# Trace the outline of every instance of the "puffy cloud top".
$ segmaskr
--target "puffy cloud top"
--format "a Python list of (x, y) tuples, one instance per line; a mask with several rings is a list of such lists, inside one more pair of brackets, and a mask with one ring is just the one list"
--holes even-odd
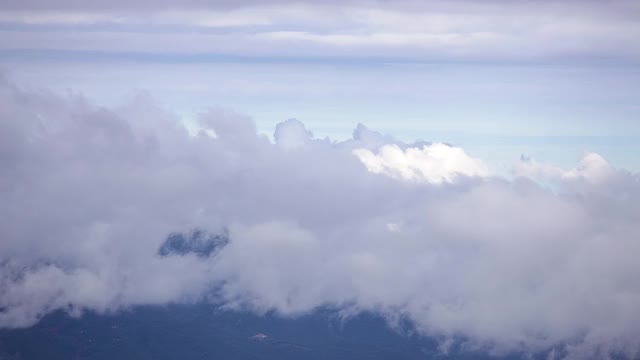
[(463, 149), (440, 143), (430, 145), (424, 145), (420, 148), (411, 147), (404, 150), (396, 145), (386, 145), (381, 147), (378, 154), (366, 149), (357, 149), (352, 152), (365, 164), (369, 171), (388, 175), (394, 178), (417, 181), (425, 181), (434, 183), (453, 182), (458, 175), (469, 176), (487, 176), (489, 172), (487, 168), (480, 160), (469, 157)]
[(313, 134), (305, 128), (304, 124), (297, 120), (293, 119), (290, 119), (281, 123), (277, 124), (274, 135), (275, 140), (277, 145), (285, 149), (294, 149), (302, 147), (309, 143), (313, 139)]

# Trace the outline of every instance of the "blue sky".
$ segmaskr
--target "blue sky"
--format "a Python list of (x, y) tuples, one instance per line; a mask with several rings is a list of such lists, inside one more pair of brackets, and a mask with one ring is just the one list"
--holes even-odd
[(586, 151), (597, 151), (618, 167), (640, 170), (639, 149), (640, 80), (639, 7), (635, 2), (558, 1), (534, 3), (493, 1), (367, 2), (322, 3), (281, 1), (246, 3), (194, 1), (184, 4), (116, 1), (108, 6), (101, 2), (29, 1), (4, 5), (0, 14), (0, 67), (19, 86), (83, 94), (95, 102), (111, 106), (122, 103), (141, 92), (147, 92), (159, 102), (188, 121), (208, 107), (222, 107), (252, 116), (261, 132), (272, 133), (275, 124), (291, 117), (301, 120), (318, 136), (347, 139), (358, 122), (404, 140), (444, 141), (457, 144), (504, 170), (522, 154), (565, 165), (572, 164)]

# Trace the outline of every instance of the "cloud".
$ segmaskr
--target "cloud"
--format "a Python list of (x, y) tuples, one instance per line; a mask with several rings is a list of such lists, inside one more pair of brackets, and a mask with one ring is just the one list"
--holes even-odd
[(578, 2), (569, 0), (537, 3), (495, 1), (479, 2), (407, 1), (372, 2), (366, 1), (331, 2), (286, 1), (249, 2), (171, 1), (152, 2), (139, 0), (110, 2), (44, 1), (13, 1), (0, 5), (0, 21), (4, 26), (0, 49), (7, 54), (23, 51), (57, 51), (63, 54), (71, 52), (120, 56), (124, 53), (153, 54), (156, 60), (163, 55), (187, 59), (204, 55), (229, 55), (257, 59), (358, 59), (370, 61), (459, 61), (489, 63), (521, 63), (581, 61), (591, 63), (606, 59), (610, 62), (637, 63), (640, 53), (636, 40), (640, 31), (636, 21), (640, 9), (634, 1)]
[(277, 126), (275, 143), (256, 133), (254, 123), (244, 115), (213, 109), (200, 114), (201, 132), (192, 137), (177, 118), (143, 95), (118, 108), (97, 107), (79, 96), (60, 97), (47, 92), (25, 91), (4, 81), (0, 89), (0, 327), (27, 327), (58, 308), (79, 316), (85, 310), (111, 312), (141, 304), (211, 301), (231, 309), (272, 310), (291, 317), (325, 305), (350, 311), (372, 310), (394, 319), (401, 315), (412, 321), (420, 333), (447, 338), (460, 335), (473, 344), (499, 350), (537, 351), (557, 346), (569, 357), (622, 352), (631, 358), (640, 350), (636, 335), (640, 330), (640, 293), (639, 266), (640, 183), (637, 175), (610, 167), (600, 156), (591, 153), (573, 171), (544, 166), (542, 172), (561, 179), (552, 192), (534, 180), (537, 169), (511, 180), (490, 175), (480, 160), (471, 157), (459, 148), (441, 144), (403, 144), (359, 125), (352, 140), (341, 142), (314, 138), (301, 122), (290, 120)]
[(567, 170), (549, 164), (539, 163), (533, 159), (523, 156), (522, 155), (521, 160), (515, 167), (515, 175), (525, 176), (542, 181), (548, 181), (575, 182), (584, 181), (593, 184), (604, 183), (616, 177), (616, 171), (603, 157), (595, 153), (588, 152), (584, 154), (577, 167)]
[(295, 149), (300, 148), (308, 144), (313, 139), (313, 134), (305, 128), (304, 124), (297, 120), (293, 119), (288, 120), (277, 124), (274, 135), (274, 138), (277, 145), (285, 149)]
[(402, 150), (398, 145), (385, 145), (381, 147), (378, 154), (366, 149), (357, 149), (353, 152), (365, 165), (370, 172), (388, 175), (394, 178), (416, 181), (423, 181), (435, 183), (452, 182), (460, 175), (471, 177), (476, 176), (487, 176), (489, 172), (487, 167), (480, 160), (469, 157), (463, 149), (440, 143), (425, 145), (421, 147), (412, 147)]

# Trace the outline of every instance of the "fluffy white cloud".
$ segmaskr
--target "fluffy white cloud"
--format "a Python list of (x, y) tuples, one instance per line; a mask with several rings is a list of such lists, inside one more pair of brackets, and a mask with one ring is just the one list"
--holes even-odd
[(370, 172), (384, 174), (395, 178), (416, 181), (423, 181), (435, 183), (451, 182), (461, 175), (469, 177), (476, 176), (487, 176), (489, 172), (487, 167), (480, 160), (469, 157), (463, 149), (440, 143), (425, 145), (421, 147), (410, 147), (404, 150), (396, 145), (385, 145), (380, 148), (378, 155), (367, 149), (356, 149), (352, 152), (362, 161)]
[[(275, 143), (257, 134), (250, 118), (214, 109), (200, 115), (201, 133), (192, 137), (177, 119), (143, 96), (118, 109), (98, 108), (80, 97), (61, 98), (45, 92), (25, 92), (5, 82), (0, 85), (0, 309), (0, 327), (30, 326), (46, 313), (60, 308), (79, 315), (85, 308), (107, 313), (133, 305), (210, 300), (229, 307), (296, 315), (326, 304), (351, 311), (374, 310), (395, 318), (406, 315), (423, 334), (466, 337), (473, 344), (530, 352), (558, 345), (566, 355), (575, 358), (621, 351), (630, 357), (637, 354), (640, 325), (640, 265), (636, 256), (640, 251), (640, 185), (637, 175), (614, 169), (596, 154), (589, 154), (576, 169), (566, 171), (546, 166), (542, 172), (563, 179), (552, 192), (528, 178), (506, 179), (488, 176), (484, 165), (458, 148), (440, 144), (407, 146), (358, 125), (353, 139), (339, 143), (314, 138), (298, 121), (279, 124)], [(229, 237), (210, 254), (202, 237), (196, 239), (201, 252), (158, 251), (171, 233), (189, 233), (195, 229)]]
[(602, 183), (612, 179), (616, 176), (616, 171), (603, 157), (595, 153), (585, 153), (576, 168), (565, 170), (551, 164), (540, 163), (528, 157), (521, 157), (521, 161), (515, 166), (514, 171), (516, 175), (524, 176), (543, 181), (559, 181), (566, 182), (585, 181), (592, 184)]

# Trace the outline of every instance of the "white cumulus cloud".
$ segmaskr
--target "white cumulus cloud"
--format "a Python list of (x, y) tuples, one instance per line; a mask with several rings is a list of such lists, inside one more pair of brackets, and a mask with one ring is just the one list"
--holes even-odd
[(388, 175), (394, 178), (415, 181), (423, 181), (435, 183), (452, 182), (459, 176), (487, 176), (489, 172), (487, 167), (481, 160), (472, 158), (465, 153), (463, 149), (440, 143), (419, 147), (410, 147), (403, 150), (397, 145), (393, 144), (381, 146), (377, 154), (367, 149), (356, 149), (352, 152), (360, 159), (370, 172)]

